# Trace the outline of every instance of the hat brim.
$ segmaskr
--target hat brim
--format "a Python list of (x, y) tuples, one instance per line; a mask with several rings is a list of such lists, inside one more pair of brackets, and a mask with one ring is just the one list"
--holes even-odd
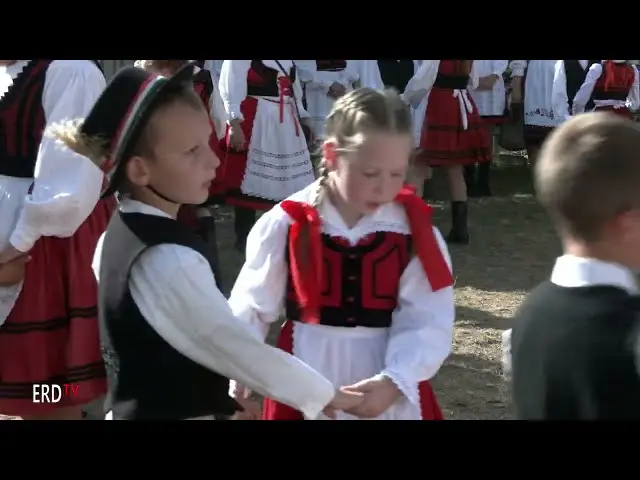
[(152, 115), (158, 107), (167, 93), (174, 90), (177, 85), (186, 85), (193, 80), (195, 63), (188, 63), (157, 87), (151, 99), (141, 108), (137, 110), (135, 123), (130, 126), (128, 131), (123, 133), (126, 137), (125, 142), (120, 146), (117, 158), (111, 159), (115, 164), (114, 170), (109, 176), (107, 185), (100, 198), (105, 198), (114, 195), (118, 190), (124, 180), (127, 160), (131, 152)]

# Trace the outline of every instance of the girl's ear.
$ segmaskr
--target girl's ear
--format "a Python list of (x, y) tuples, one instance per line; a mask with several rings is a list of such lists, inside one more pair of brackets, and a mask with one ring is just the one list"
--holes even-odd
[(337, 155), (337, 145), (333, 142), (325, 142), (323, 145), (323, 157), (329, 169), (333, 169), (335, 166)]

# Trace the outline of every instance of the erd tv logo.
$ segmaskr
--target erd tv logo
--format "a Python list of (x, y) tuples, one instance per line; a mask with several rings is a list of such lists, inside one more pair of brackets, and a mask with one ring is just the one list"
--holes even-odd
[(79, 392), (79, 384), (33, 384), (32, 399), (33, 403), (41, 403), (45, 404), (52, 403), (59, 403), (63, 398), (76, 397)]

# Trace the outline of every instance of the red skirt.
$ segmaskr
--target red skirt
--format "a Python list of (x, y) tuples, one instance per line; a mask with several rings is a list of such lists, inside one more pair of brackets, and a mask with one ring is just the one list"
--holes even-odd
[[(225, 136), (220, 142), (221, 158), (223, 165), (221, 178), (226, 188), (224, 198), (225, 204), (250, 208), (258, 210), (268, 210), (274, 206), (276, 202), (272, 202), (263, 198), (247, 195), (242, 193), (241, 188), (247, 163), (248, 150), (238, 151), (229, 148), (229, 126), (227, 126)], [(241, 104), (241, 112), (244, 118), (241, 126), (245, 139), (247, 148), (250, 143), (256, 111), (258, 106), (258, 100), (253, 97), (247, 97)]]
[(615, 108), (612, 106), (601, 106), (594, 109), (595, 112), (610, 112), (622, 116), (631, 120), (633, 120), (633, 115), (631, 111), (626, 107), (619, 108)]
[[(419, 388), (421, 408), (422, 420), (443, 420), (444, 418), (434, 393), (428, 381), (420, 383)], [(264, 400), (262, 420), (305, 420), (302, 413), (286, 405), (269, 398)], [(293, 322), (287, 321), (283, 327), (278, 338), (277, 347), (286, 352), (293, 353)]]
[(419, 161), (423, 161), (432, 166), (466, 165), (491, 161), (491, 141), (483, 125), (472, 97), (467, 95), (468, 100), (472, 107), (471, 112), (466, 110), (467, 126), (464, 130), (462, 114), (458, 98), (453, 96), (453, 91), (449, 89), (433, 88), (430, 93), (420, 145), (422, 151), (418, 157)]
[[(17, 416), (45, 414), (58, 408), (85, 404), (106, 393), (106, 374), (101, 355), (97, 310), (97, 284), (92, 268), (92, 262), (98, 239), (105, 230), (116, 204), (115, 197), (98, 202), (93, 212), (71, 238), (41, 237), (30, 252), (31, 260), (27, 263), (23, 287), (14, 307), (0, 330), (0, 413)], [(33, 383), (56, 384), (73, 384), (73, 389), (69, 395), (63, 395), (59, 403), (33, 403)]]

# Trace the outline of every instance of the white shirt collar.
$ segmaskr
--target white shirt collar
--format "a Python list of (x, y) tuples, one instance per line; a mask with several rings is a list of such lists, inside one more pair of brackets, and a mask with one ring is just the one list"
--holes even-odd
[(140, 213), (169, 218), (173, 218), (165, 212), (154, 207), (139, 201), (130, 198), (124, 197), (120, 199), (119, 210), (125, 213)]
[(573, 288), (578, 287), (601, 285), (615, 286), (624, 289), (631, 294), (634, 295), (638, 293), (638, 289), (635, 278), (630, 270), (618, 264), (606, 262), (591, 258), (584, 258), (571, 255), (564, 255), (557, 259), (551, 275), (551, 281), (558, 286)]

